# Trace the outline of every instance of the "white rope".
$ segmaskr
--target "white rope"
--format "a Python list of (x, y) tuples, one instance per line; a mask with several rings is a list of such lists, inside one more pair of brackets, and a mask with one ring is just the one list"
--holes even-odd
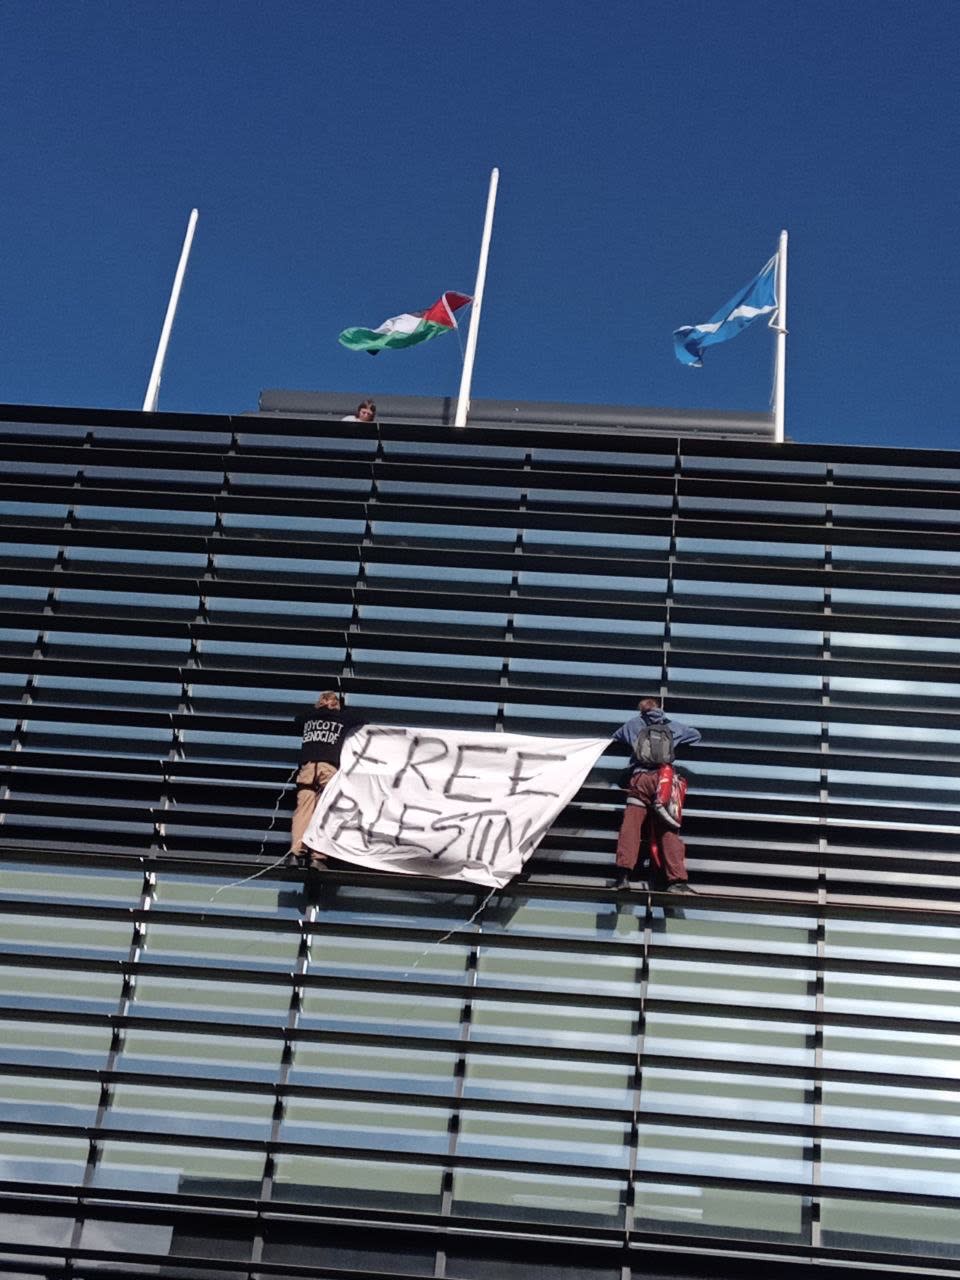
[[(270, 822), (262, 838), (255, 860), (258, 862), (264, 851), (268, 837), (275, 823), (288, 786), (294, 779), (300, 767), (298, 763), (293, 769), (283, 784), (277, 799)], [(222, 886), (213, 895), (210, 899), (211, 904), (223, 891), (239, 887), (269, 872), (278, 868), (285, 862), (288, 855), (284, 853), (278, 860), (242, 879)]]

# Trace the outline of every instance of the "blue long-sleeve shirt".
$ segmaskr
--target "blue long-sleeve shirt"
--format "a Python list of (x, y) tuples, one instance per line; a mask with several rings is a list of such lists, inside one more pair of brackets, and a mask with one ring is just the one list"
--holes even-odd
[(627, 750), (630, 755), (630, 765), (632, 769), (647, 769), (651, 766), (643, 765), (638, 761), (634, 752), (634, 744), (638, 734), (645, 725), (664, 724), (669, 727), (673, 738), (674, 750), (684, 745), (693, 745), (701, 741), (701, 733), (696, 729), (667, 718), (661, 709), (657, 708), (636, 715), (622, 725), (613, 735), (613, 741)]

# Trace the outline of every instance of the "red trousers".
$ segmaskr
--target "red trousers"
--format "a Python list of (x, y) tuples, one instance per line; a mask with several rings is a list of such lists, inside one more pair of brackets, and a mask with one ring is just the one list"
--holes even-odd
[(617, 843), (616, 866), (633, 870), (640, 856), (641, 842), (648, 814), (651, 820), (649, 847), (651, 864), (655, 872), (663, 875), (667, 882), (687, 879), (684, 843), (675, 830), (663, 820), (653, 807), (658, 791), (658, 771), (652, 770), (634, 772), (627, 790), (627, 799)]

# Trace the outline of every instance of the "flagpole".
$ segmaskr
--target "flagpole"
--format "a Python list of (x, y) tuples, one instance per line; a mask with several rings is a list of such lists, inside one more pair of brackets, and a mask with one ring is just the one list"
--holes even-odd
[(161, 376), (182, 286), (190, 253), (199, 211), (195, 208), (191, 210), (186, 233), (156, 353), (142, 408), (142, 412), (155, 412), (157, 408)]
[(466, 425), (470, 402), (470, 393), (473, 367), (475, 356), (490, 242), (499, 176), (499, 168), (493, 168), (491, 172), (483, 233), (471, 314), (454, 425), (459, 428)]
[(788, 234), (786, 230), (781, 230), (779, 241), (777, 271), (777, 337), (774, 391), (774, 439), (776, 443), (784, 443), (785, 391), (787, 319), (787, 256)]

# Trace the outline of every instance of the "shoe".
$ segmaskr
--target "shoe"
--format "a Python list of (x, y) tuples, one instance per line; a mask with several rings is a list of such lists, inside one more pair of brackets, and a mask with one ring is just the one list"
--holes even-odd
[(666, 892), (672, 894), (692, 895), (696, 897), (696, 891), (690, 887), (687, 881), (683, 880), (674, 880), (667, 885)]
[(630, 871), (626, 868), (618, 868), (614, 886), (617, 890), (630, 888)]

